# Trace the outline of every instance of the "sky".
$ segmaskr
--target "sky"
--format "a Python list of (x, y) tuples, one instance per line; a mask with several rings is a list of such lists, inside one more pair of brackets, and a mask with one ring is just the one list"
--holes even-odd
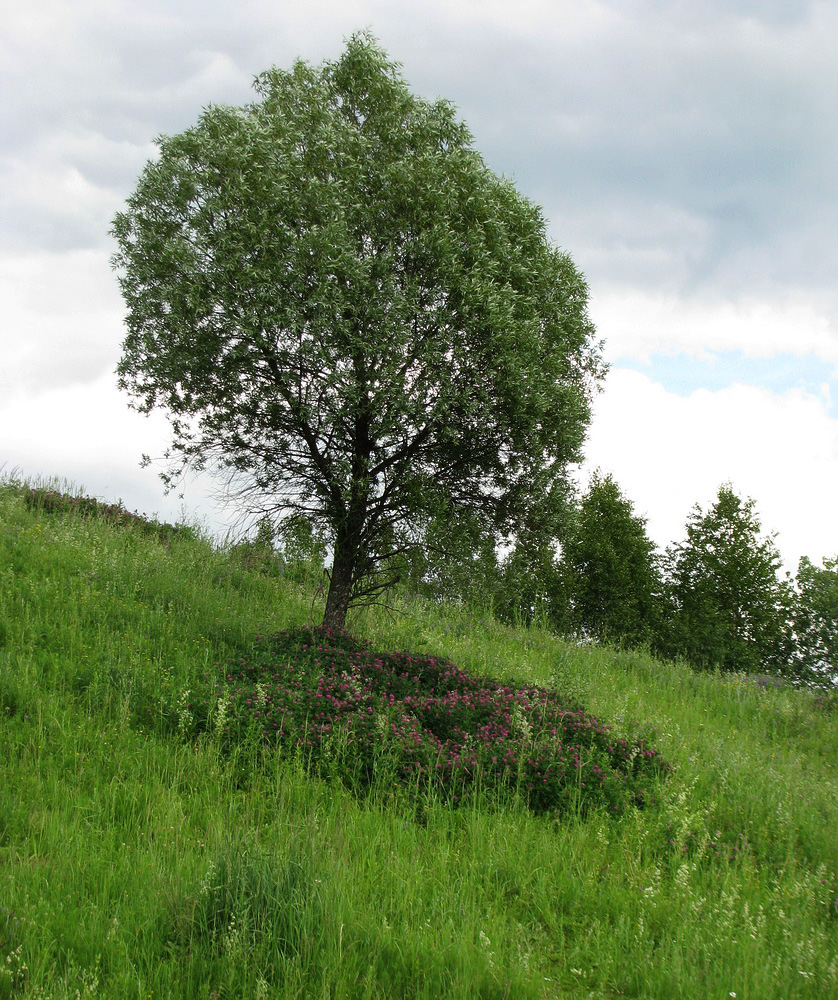
[(709, 508), (723, 482), (756, 501), (756, 511), (792, 573), (803, 554), (815, 561), (838, 554), (838, 88), (838, 3), (801, 0), (590, 0), (154, 0), (0, 0), (0, 82), (6, 96), (0, 114), (0, 470), (32, 479), (56, 478), (99, 497), (168, 520), (197, 520), (219, 536), (236, 521), (235, 511), (217, 507), (211, 478), (195, 478), (167, 497), (154, 467), (140, 468), (141, 453), (161, 456), (170, 438), (164, 416), (133, 413), (114, 376), (124, 334), (122, 301), (111, 265), (111, 224), (155, 150), (154, 137), (187, 129), (209, 103), (240, 105), (254, 99), (252, 79), (268, 67), (336, 59), (353, 31), (371, 30), (418, 95), (453, 101), (490, 169), (507, 176), (544, 211), (551, 240), (569, 252), (590, 286), (590, 311), (611, 369), (594, 407), (580, 483), (596, 469), (614, 476), (660, 548), (681, 540), (692, 507)]

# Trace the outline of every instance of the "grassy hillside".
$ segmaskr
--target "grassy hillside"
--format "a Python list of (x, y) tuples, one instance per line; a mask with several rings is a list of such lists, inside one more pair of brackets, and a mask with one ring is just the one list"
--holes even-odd
[(405, 602), (393, 614), (365, 612), (351, 623), (352, 631), (378, 651), (405, 650), (450, 660), (472, 673), (550, 687), (583, 705), (629, 741), (650, 733), (674, 770), (659, 785), (656, 805), (611, 816), (604, 807), (535, 814), (514, 794), (461, 806), (431, 795), (421, 810), (382, 777), (364, 797), (308, 773), (298, 754), (267, 752), (255, 738), (231, 746), (216, 727), (194, 728), (194, 695), (221, 676), (227, 659), (250, 655), (256, 636), (318, 620), (319, 599), (298, 582), (260, 573), (234, 552), (219, 552), (193, 532), (150, 532), (144, 526), (26, 508), (21, 490), (7, 482), (0, 494), (0, 998), (310, 998), (697, 998), (821, 998), (838, 993), (838, 721), (829, 704), (805, 692), (760, 687), (745, 679), (707, 675), (605, 648), (576, 648), (539, 631), (516, 631), (462, 610)]

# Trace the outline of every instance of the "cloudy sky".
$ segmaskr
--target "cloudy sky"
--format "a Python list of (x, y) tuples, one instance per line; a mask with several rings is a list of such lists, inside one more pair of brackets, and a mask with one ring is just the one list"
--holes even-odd
[(6, 98), (0, 110), (0, 465), (30, 477), (59, 476), (103, 498), (170, 519), (183, 511), (216, 529), (233, 519), (209, 501), (210, 482), (188, 482), (183, 499), (165, 497), (154, 470), (138, 468), (140, 453), (162, 454), (168, 439), (165, 420), (131, 413), (115, 385), (124, 311), (110, 266), (110, 224), (154, 150), (153, 138), (189, 127), (206, 104), (248, 102), (253, 75), (273, 65), (336, 58), (352, 31), (371, 28), (419, 95), (453, 100), (489, 165), (544, 208), (553, 240), (569, 251), (590, 283), (592, 315), (612, 366), (589, 433), (587, 467), (613, 473), (661, 546), (682, 539), (686, 516), (696, 502), (706, 509), (723, 481), (755, 500), (765, 529), (773, 532), (788, 567), (838, 553), (838, 178), (838, 4), (800, 0), (200, 0), (29, 0), (28, 5), (2, 0), (0, 78)]

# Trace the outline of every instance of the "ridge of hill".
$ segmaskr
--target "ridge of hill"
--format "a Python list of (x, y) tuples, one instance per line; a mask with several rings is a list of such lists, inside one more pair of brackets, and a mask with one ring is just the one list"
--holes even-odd
[(254, 559), (247, 547), (216, 548), (195, 529), (149, 530), (147, 521), (81, 508), (50, 510), (26, 502), (26, 486), (6, 480), (0, 494), (0, 998), (370, 998), (753, 998), (820, 998), (838, 993), (838, 718), (829, 699), (788, 688), (761, 687), (745, 677), (713, 675), (607, 647), (579, 647), (537, 629), (512, 629), (471, 608), (435, 605), (402, 595), (390, 613), (374, 608), (355, 615), (350, 629), (377, 650), (443, 658), (476, 675), (544, 687), (582, 705), (627, 741), (649, 738), (674, 768), (659, 784), (657, 804), (613, 817), (600, 807), (534, 814), (521, 799), (479, 800), (458, 808), (432, 795), (420, 810), (383, 779), (365, 797), (309, 771), (298, 754), (266, 751), (254, 738), (226, 746), (211, 727), (196, 731), (191, 697), (231, 659), (248, 655), (258, 635), (311, 624), (318, 608), (317, 581), (302, 567), (277, 568)]

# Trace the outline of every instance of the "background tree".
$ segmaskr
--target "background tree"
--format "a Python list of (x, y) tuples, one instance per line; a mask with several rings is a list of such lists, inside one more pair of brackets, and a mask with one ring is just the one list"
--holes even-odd
[(669, 549), (667, 555), (668, 592), (673, 604), (670, 631), (662, 643), (669, 656), (681, 655), (697, 666), (751, 672), (778, 665), (782, 658), (788, 592), (785, 583), (778, 578), (780, 559), (773, 536), (762, 536), (753, 499), (741, 500), (727, 483), (720, 488), (715, 504), (704, 514), (696, 504), (687, 522), (685, 542)]
[(492, 611), (495, 607), (501, 578), (496, 539), (494, 535), (481, 531), (480, 519), (460, 516), (452, 522), (437, 520), (427, 525), (422, 534), (422, 546), (416, 548), (407, 561), (404, 582), (411, 591), (432, 599), (460, 603), (482, 611)]
[(499, 617), (508, 622), (530, 625), (535, 623), (554, 626), (553, 611), (557, 603), (557, 588), (560, 582), (556, 570), (556, 538), (539, 531), (523, 530), (517, 534), (512, 548), (505, 556), (500, 567), (500, 579), (494, 605)]
[(799, 562), (791, 623), (791, 649), (789, 666), (795, 681), (813, 687), (832, 689), (838, 684), (838, 559), (824, 559), (822, 567), (814, 565), (806, 556)]
[(556, 609), (557, 624), (564, 631), (631, 646), (651, 641), (656, 633), (660, 606), (661, 582), (654, 545), (647, 536), (645, 520), (634, 513), (633, 506), (610, 475), (595, 473), (580, 503), (573, 525), (563, 543), (559, 568), (566, 604), (564, 609)]
[(322, 580), (327, 549), (325, 539), (314, 531), (309, 520), (299, 514), (285, 518), (278, 532), (269, 517), (258, 522), (255, 536), (241, 540), (228, 548), (229, 553), (248, 568), (261, 574), (289, 580), (308, 588), (315, 584), (322, 586)]
[(127, 332), (118, 369), (121, 384), (141, 411), (164, 408), (174, 429), (168, 482), (186, 466), (211, 466), (226, 476), (227, 495), (277, 519), (299, 512), (328, 534), (333, 557), (324, 623), (340, 627), (351, 602), (374, 595), (392, 582), (395, 559), (420, 541), (424, 525), (465, 516), (481, 519), (487, 531), (508, 532), (533, 515), (549, 519), (563, 500), (566, 464), (579, 458), (591, 397), (603, 368), (587, 314), (587, 286), (567, 255), (550, 244), (540, 210), (487, 168), (449, 103), (413, 97), (397, 69), (368, 35), (355, 35), (339, 60), (315, 68), (298, 61), (290, 72), (273, 69), (255, 80), (260, 101), (241, 108), (210, 106), (192, 129), (159, 140), (160, 158), (148, 164), (113, 229), (119, 247), (114, 259), (127, 309)]

